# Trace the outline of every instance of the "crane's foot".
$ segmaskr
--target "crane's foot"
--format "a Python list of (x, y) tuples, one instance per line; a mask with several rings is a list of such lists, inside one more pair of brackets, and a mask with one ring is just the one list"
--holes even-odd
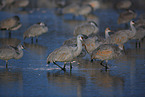
[(57, 64), (58, 63), (52, 62), (59, 67), (60, 69), (61, 67), (61, 70), (65, 71), (66, 69), (65, 68), (65, 64), (63, 68)]
[[(103, 63), (103, 62), (102, 60), (100, 64), (104, 67), (105, 67), (105, 71), (107, 72), (107, 70), (111, 67), (108, 67), (107, 62), (105, 66)], [(101, 71), (103, 71), (102, 68)]]
[(61, 70), (66, 71), (66, 68), (62, 67), (64, 68), (61, 68)]

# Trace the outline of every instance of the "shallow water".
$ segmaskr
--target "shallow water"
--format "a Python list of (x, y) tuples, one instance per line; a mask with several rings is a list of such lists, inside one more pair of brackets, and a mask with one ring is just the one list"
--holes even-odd
[[(90, 97), (88, 96), (95, 97), (123, 97), (121, 96), (130, 97), (143, 97), (145, 93), (145, 44), (145, 39), (141, 44), (141, 48), (136, 48), (135, 46), (136, 40), (131, 40), (125, 44), (126, 54), (114, 60), (110, 60), (109, 63), (110, 68), (107, 72), (105, 71), (101, 71), (103, 67), (100, 65), (100, 61), (95, 61), (91, 64), (89, 56), (82, 58), (76, 60), (81, 64), (73, 63), (73, 68), (71, 72), (69, 69), (69, 65), (66, 66), (67, 71), (65, 72), (61, 71), (58, 67), (53, 64), (47, 65), (46, 63), (46, 59), (49, 53), (50, 53), (55, 49), (60, 47), (66, 39), (73, 37), (73, 31), (75, 26), (83, 22), (84, 21), (63, 20), (68, 19), (67, 16), (63, 17), (64, 16), (57, 16), (53, 10), (43, 9), (38, 9), (40, 10), (35, 10), (31, 13), (22, 13), (0, 12), (0, 20), (11, 16), (16, 15), (20, 16), (23, 26), (18, 30), (12, 32), (12, 38), (18, 38), (24, 46), (24, 54), (22, 58), (18, 60), (10, 59), (8, 65), (8, 69), (5, 68), (5, 61), (0, 60), (0, 96), (3, 97), (31, 97), (31, 96), (35, 97), (39, 96), (44, 97), (57, 97), (55, 96), (64, 97)], [(117, 11), (110, 9), (106, 10), (97, 10), (93, 13), (98, 17), (99, 22), (100, 32), (104, 32), (105, 27), (109, 27), (113, 30), (124, 29), (125, 25), (118, 25), (116, 21), (118, 16)], [(23, 40), (23, 34), (26, 29), (31, 25), (41, 21), (46, 23), (49, 29), (47, 33), (42, 35), (38, 39), (38, 43), (36, 43), (34, 37), (34, 42), (35, 43), (31, 44), (31, 39)], [(0, 38), (8, 38), (8, 31), (0, 31)], [(143, 12), (139, 10), (135, 10), (139, 14)], [(61, 66), (63, 66), (63, 63), (57, 63)], [(104, 33), (100, 33), (100, 35), (104, 35)]]

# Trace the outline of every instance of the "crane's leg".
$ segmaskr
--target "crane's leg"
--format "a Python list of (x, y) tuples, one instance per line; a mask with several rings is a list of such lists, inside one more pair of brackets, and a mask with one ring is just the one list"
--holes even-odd
[(100, 64), (104, 67), (105, 67), (105, 70), (106, 72), (108, 68), (109, 70), (108, 64), (107, 66), (108, 60), (106, 60), (106, 64), (104, 65), (102, 60)]
[(65, 70), (66, 62), (64, 62), (64, 67), (61, 69), (65, 71), (66, 69)]
[(31, 44), (33, 44), (33, 36), (31, 39)]
[(141, 44), (140, 45), (140, 40), (137, 40), (136, 43), (136, 48), (140, 48)]
[(6, 60), (6, 70), (8, 67), (8, 60)]
[(139, 49), (141, 47), (140, 40), (138, 41)]
[(72, 62), (70, 62), (70, 71), (72, 68)]
[(108, 68), (109, 70), (108, 64), (108, 60), (106, 60), (105, 70), (106, 72)]
[(101, 61), (100, 65), (102, 65), (104, 67), (103, 61)]
[(9, 38), (11, 38), (11, 31), (9, 31)]
[(136, 49), (138, 46), (138, 42), (136, 40)]
[(36, 43), (38, 43), (38, 37), (36, 37)]
[(66, 70), (57, 64), (58, 63), (53, 62), (53, 63), (63, 70), (65, 71)]

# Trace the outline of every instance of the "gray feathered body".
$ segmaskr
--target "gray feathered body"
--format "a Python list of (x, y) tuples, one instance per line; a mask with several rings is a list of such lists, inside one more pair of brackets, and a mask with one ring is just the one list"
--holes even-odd
[(10, 46), (3, 46), (1, 47), (0, 48), (0, 59), (4, 60), (8, 61), (6, 60), (15, 59), (19, 59), (23, 56), (23, 52), (21, 48), (20, 47), (16, 48), (14, 48)]
[(33, 37), (37, 37), (42, 34), (47, 32), (48, 30), (48, 29), (45, 25), (35, 24), (33, 25), (24, 32), (23, 36), (24, 40), (26, 38)]
[(74, 49), (68, 46), (63, 46), (55, 50), (51, 53), (49, 55), (47, 58), (47, 63), (49, 62), (53, 63), (52, 62), (60, 61), (58, 62), (68, 62), (72, 60), (73, 58), (73, 54), (70, 52), (74, 51), (71, 49)]
[(69, 39), (64, 41), (63, 44), (64, 45), (69, 45), (67, 46), (72, 45), (76, 45), (77, 44), (77, 40), (76, 37), (71, 38)]
[(87, 35), (88, 36), (92, 34), (97, 34), (99, 30), (97, 26), (96, 28), (96, 26), (89, 23), (85, 23), (85, 24), (80, 25), (76, 27), (75, 28), (74, 32), (74, 36), (76, 36), (80, 34)]
[(22, 24), (20, 22), (20, 18), (18, 16), (15, 16), (8, 18), (1, 21), (0, 22), (0, 29), (5, 30), (16, 30), (22, 26)]
[(54, 50), (53, 52), (48, 55), (47, 59), (47, 63), (58, 62), (56, 61), (63, 62), (71, 62), (76, 56), (77, 58), (78, 54), (79, 56), (82, 50), (82, 44), (80, 39), (82, 36), (83, 35), (78, 35), (77, 38), (77, 46), (72, 46), (64, 45), (59, 48)]
[(135, 35), (132, 39), (135, 39), (140, 40), (144, 38), (145, 36), (145, 28), (140, 26), (141, 27), (137, 27), (137, 31)]

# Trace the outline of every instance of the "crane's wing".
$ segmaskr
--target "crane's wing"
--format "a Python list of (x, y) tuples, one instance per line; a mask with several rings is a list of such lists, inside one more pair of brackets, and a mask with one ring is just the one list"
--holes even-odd
[(11, 48), (13, 47), (7, 46), (3, 46), (5, 47), (1, 47), (0, 50), (0, 59), (10, 59), (14, 57), (15, 53), (15, 49)]
[(62, 62), (66, 61), (70, 61), (73, 57), (72, 54), (72, 50), (67, 46), (63, 46), (55, 50), (51, 53), (49, 54), (47, 58), (47, 62), (50, 61), (48, 62), (58, 61)]

